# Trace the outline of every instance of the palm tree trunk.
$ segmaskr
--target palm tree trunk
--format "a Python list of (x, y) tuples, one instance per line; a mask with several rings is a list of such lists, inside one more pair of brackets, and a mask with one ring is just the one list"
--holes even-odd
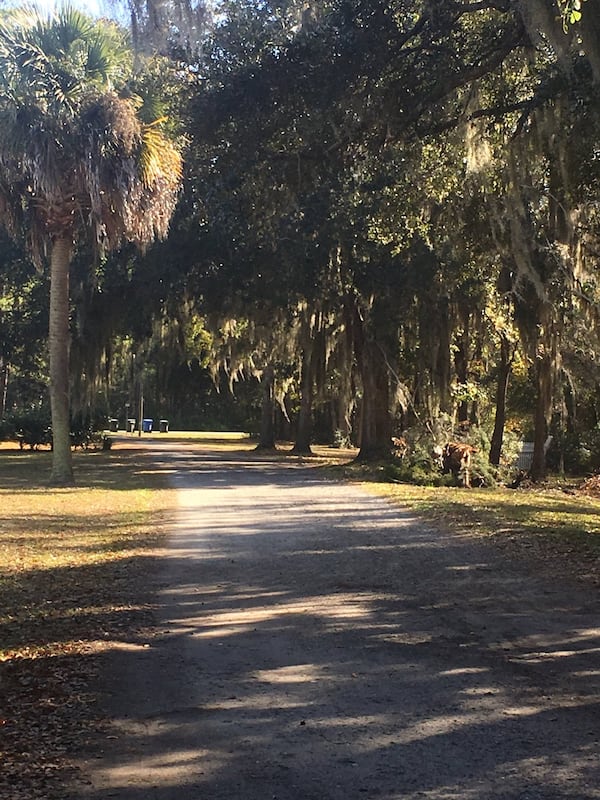
[(53, 456), (52, 460), (51, 483), (59, 486), (73, 485), (74, 479), (70, 441), (69, 356), (69, 273), (71, 254), (71, 238), (64, 236), (54, 239), (51, 254), (51, 278), (49, 324), (50, 390), (52, 421)]

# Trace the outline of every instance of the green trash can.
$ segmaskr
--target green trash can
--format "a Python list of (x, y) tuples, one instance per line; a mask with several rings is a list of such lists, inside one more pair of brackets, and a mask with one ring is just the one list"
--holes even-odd
[(118, 420), (114, 418), (110, 418), (108, 421), (108, 427), (109, 431), (114, 433), (118, 431)]
[(127, 419), (127, 427), (126, 429), (128, 433), (132, 433), (135, 431), (136, 423), (136, 419), (134, 418), (131, 418)]
[(169, 421), (165, 419), (161, 419), (159, 422), (159, 429), (160, 433), (164, 433), (168, 432), (169, 426)]

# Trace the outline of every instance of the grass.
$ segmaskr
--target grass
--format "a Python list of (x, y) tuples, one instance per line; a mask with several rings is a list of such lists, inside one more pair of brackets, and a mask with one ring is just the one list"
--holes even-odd
[(520, 558), (525, 554), (553, 572), (588, 577), (600, 584), (600, 498), (588, 496), (571, 487), (566, 490), (556, 486), (547, 486), (517, 490), (499, 488), (466, 490), (452, 487), (424, 487), (405, 484), (377, 483), (365, 484), (369, 491), (384, 495), (400, 505), (412, 509), (422, 518), (459, 534), (492, 537), (499, 544), (510, 549), (513, 556)]
[[(158, 542), (162, 515), (172, 506), (173, 492), (167, 488), (162, 474), (148, 469), (139, 454), (94, 452), (74, 455), (78, 484), (75, 488), (48, 488), (45, 484), (49, 471), (50, 453), (3, 450), (0, 454), (0, 576), (0, 662), (26, 655), (33, 658), (40, 646), (45, 654), (55, 644), (58, 652), (69, 638), (60, 628), (59, 621), (73, 618), (103, 604), (109, 610), (123, 565), (142, 561)], [(78, 632), (88, 639), (98, 634), (97, 625)], [(44, 631), (34, 635), (35, 621), (44, 620)]]
[(74, 489), (47, 488), (51, 454), (46, 451), (34, 452), (0, 448), (0, 730), (2, 734), (0, 795), (12, 798), (60, 798), (64, 792), (59, 785), (70, 776), (69, 755), (94, 723), (94, 697), (88, 692), (101, 653), (124, 635), (131, 636), (152, 621), (152, 594), (149, 568), (174, 499), (174, 492), (167, 488), (164, 474), (149, 467), (145, 453), (135, 450), (77, 453), (74, 460), (78, 483)]
[(504, 531), (524, 531), (549, 535), (567, 535), (582, 536), (600, 547), (600, 499), (584, 496), (573, 491), (568, 493), (558, 489), (540, 488), (523, 491), (506, 489), (481, 489), (465, 490), (452, 487), (426, 487), (392, 484), (371, 484), (395, 501), (406, 504), (430, 518), (443, 522), (451, 522), (462, 531), (472, 530), (474, 525), (481, 533), (494, 534)]
[(238, 442), (250, 439), (250, 434), (244, 432), (228, 431), (223, 432), (205, 431), (170, 431), (162, 433), (155, 429), (149, 433), (142, 433), (140, 438), (138, 429), (131, 433), (126, 433), (121, 431), (115, 434), (106, 431), (105, 433), (110, 436), (125, 437), (132, 440), (140, 439), (144, 440), (151, 439), (149, 440), (185, 441), (192, 442), (221, 441)]

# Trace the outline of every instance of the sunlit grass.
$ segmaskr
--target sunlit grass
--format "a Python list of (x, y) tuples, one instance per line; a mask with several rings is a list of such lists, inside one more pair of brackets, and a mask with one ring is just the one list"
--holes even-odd
[[(0, 660), (33, 655), (39, 646), (46, 655), (50, 646), (57, 654), (75, 638), (83, 644), (93, 640), (116, 620), (122, 610), (133, 603), (140, 572), (152, 549), (160, 542), (166, 514), (173, 505), (174, 492), (166, 487), (164, 476), (159, 473), (142, 475), (142, 466), (131, 453), (76, 453), (75, 465), (78, 482), (75, 488), (47, 488), (50, 453), (2, 450), (0, 454), (0, 625), (4, 626), (0, 646)], [(75, 630), (69, 631), (69, 624), (80, 618)]]
[(453, 529), (459, 533), (477, 533), (481, 535), (526, 534), (546, 537), (565, 544), (579, 545), (596, 552), (600, 555), (600, 498), (589, 497), (575, 491), (568, 493), (559, 489), (529, 489), (525, 491), (498, 488), (466, 490), (452, 487), (425, 487), (402, 484), (372, 483), (367, 485), (371, 491), (385, 495), (394, 501), (411, 508), (428, 519)]
[[(195, 441), (243, 441), (250, 438), (250, 434), (245, 432), (237, 431), (226, 431), (222, 432), (206, 431), (169, 431), (164, 433), (154, 430), (150, 433), (142, 433), (141, 438), (137, 431), (126, 435), (133, 440), (137, 438), (145, 439), (172, 440), (180, 441), (182, 440)], [(117, 435), (125, 436), (124, 432), (120, 431)]]

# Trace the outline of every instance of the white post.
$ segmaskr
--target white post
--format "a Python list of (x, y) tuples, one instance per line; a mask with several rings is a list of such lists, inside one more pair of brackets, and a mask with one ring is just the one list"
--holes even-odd
[(143, 378), (140, 372), (140, 394), (139, 417), (139, 428), (138, 435), (140, 438), (142, 434), (143, 422), (144, 405), (143, 388)]

